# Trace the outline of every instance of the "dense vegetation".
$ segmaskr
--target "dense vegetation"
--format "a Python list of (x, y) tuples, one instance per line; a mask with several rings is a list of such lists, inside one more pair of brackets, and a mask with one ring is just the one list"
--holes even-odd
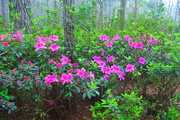
[[(122, 20), (120, 16), (112, 16), (109, 21), (101, 20), (98, 24), (95, 9), (96, 2), (91, 4), (82, 3), (82, 6), (77, 10), (71, 10), (72, 6), (68, 8), (73, 15), (75, 31), (73, 31), (75, 46), (72, 53), (69, 53), (69, 48), (65, 46), (64, 31), (64, 26), (59, 24), (59, 10), (46, 8), (46, 15), (39, 18), (31, 18), (31, 23), (29, 27), (31, 33), (27, 34), (25, 29), (17, 29), (16, 25), (20, 16), (12, 10), (11, 18), (6, 25), (4, 19), (0, 19), (0, 88), (0, 115), (2, 120), (17, 119), (69, 119), (67, 114), (75, 113), (78, 105), (77, 99), (84, 99), (91, 102), (89, 110), (92, 111), (92, 118), (95, 120), (133, 120), (144, 119), (148, 117), (152, 119), (165, 120), (174, 120), (180, 118), (180, 109), (178, 105), (180, 100), (180, 95), (177, 91), (180, 84), (180, 30), (178, 26), (164, 14), (164, 6), (159, 6), (158, 11), (151, 11), (137, 15), (136, 21), (131, 13), (127, 15), (129, 19)], [(124, 23), (124, 29), (120, 30), (123, 21)]]

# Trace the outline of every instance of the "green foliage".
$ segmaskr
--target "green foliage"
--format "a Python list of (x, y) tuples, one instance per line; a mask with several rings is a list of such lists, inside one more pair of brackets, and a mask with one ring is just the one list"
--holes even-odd
[(119, 119), (124, 120), (128, 119), (131, 120), (140, 118), (141, 115), (143, 111), (145, 103), (142, 99), (142, 96), (138, 97), (136, 93), (132, 92), (131, 94), (124, 93), (126, 94), (122, 94), (122, 96), (114, 96), (111, 91), (111, 89), (108, 89), (106, 92), (106, 98), (102, 99), (101, 98), (101, 102), (96, 102), (94, 106), (91, 106), (90, 110), (93, 112), (92, 116), (94, 120), (105, 119), (110, 119), (115, 120)]

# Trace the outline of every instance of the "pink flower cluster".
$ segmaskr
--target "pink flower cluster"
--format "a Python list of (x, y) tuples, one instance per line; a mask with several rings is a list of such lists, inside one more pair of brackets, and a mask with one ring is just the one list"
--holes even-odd
[[(41, 36), (38, 36), (36, 39), (37, 43), (33, 46), (36, 48), (35, 51), (38, 51), (39, 49), (48, 48), (46, 47), (46, 42), (56, 41), (60, 41), (58, 40), (58, 36), (54, 35), (51, 35), (45, 38)], [(55, 43), (54, 43), (52, 44), (48, 47), (50, 49), (51, 49), (52, 52), (55, 52), (59, 49), (61, 48)]]
[[(102, 40), (106, 40), (106, 46), (109, 47), (113, 47), (111, 46), (115, 43), (113, 42), (112, 41), (114, 41), (121, 39), (120, 38), (120, 36), (119, 35), (115, 35), (112, 40), (111, 42), (110, 39), (109, 41), (110, 37), (105, 35), (100, 35), (99, 39)], [(102, 55), (103, 57), (103, 54)]]
[(129, 45), (131, 49), (134, 48), (139, 50), (143, 50), (144, 44), (143, 42), (139, 43), (138, 42), (134, 42), (130, 37), (131, 36), (127, 36), (123, 38), (127, 41), (128, 41), (128, 45)]
[[(105, 73), (103, 80), (104, 79), (108, 79), (112, 73), (114, 73), (118, 76), (120, 80), (124, 80), (124, 76), (127, 74), (123, 73), (125, 72), (120, 70), (120, 66), (118, 66), (114, 64), (110, 67), (106, 67), (105, 65), (107, 64), (103, 61), (102, 61), (100, 56), (94, 56), (93, 58), (95, 63), (96, 62), (99, 66), (97, 67), (101, 67), (100, 68), (103, 73)], [(111, 56), (110, 57), (106, 57), (106, 61), (107, 60), (106, 62), (114, 62), (112, 61), (115, 60), (115, 57)]]
[(13, 41), (17, 40), (21, 42), (25, 42), (23, 40), (23, 36), (22, 36), (20, 31), (16, 31), (15, 34), (11, 34), (9, 39), (11, 39)]

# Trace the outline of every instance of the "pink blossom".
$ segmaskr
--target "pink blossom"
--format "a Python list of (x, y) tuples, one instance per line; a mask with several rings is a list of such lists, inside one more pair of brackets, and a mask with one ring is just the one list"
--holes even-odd
[(5, 46), (9, 46), (9, 43), (7, 42), (3, 42), (1, 43)]
[(146, 51), (147, 55), (148, 54), (152, 53), (152, 51)]
[(71, 64), (75, 67), (79, 65), (78, 63), (73, 63)]
[(95, 77), (94, 74), (94, 72), (93, 74), (91, 70), (89, 76), (92, 81), (94, 82)]
[(54, 106), (54, 102), (49, 102), (50, 107), (51, 106)]
[(41, 42), (39, 43), (44, 43), (45, 42), (45, 38), (44, 37), (43, 38), (41, 34), (40, 37), (39, 35), (36, 39), (38, 43)]
[(58, 75), (54, 73), (53, 75), (49, 75), (49, 74), (43, 79), (47, 80), (45, 81), (46, 85), (49, 85), (53, 82), (58, 82), (57, 75), (58, 77)]
[(35, 75), (35, 76), (39, 74), (39, 72), (37, 72), (33, 74)]
[(95, 56), (93, 57), (94, 61), (94, 62), (98, 62), (101, 61), (101, 57), (99, 56)]
[(59, 41), (58, 38), (60, 36), (54, 35), (50, 35), (49, 38), (50, 39), (53, 41)]
[(148, 45), (154, 44), (158, 44), (158, 41), (156, 40), (149, 40), (148, 43)]
[(24, 76), (24, 79), (29, 80), (31, 78), (28, 76)]
[(109, 75), (107, 74), (105, 75), (104, 75), (103, 79), (105, 80), (109, 78)]
[(24, 60), (21, 60), (21, 64), (24, 65)]
[(112, 56), (108, 57), (106, 57), (106, 61), (107, 60), (106, 62), (113, 62), (113, 60), (116, 58)]
[(3, 78), (5, 75), (5, 73), (3, 72), (1, 74)]
[(70, 73), (74, 71), (71, 67), (67, 72)]
[(120, 36), (118, 35), (116, 35), (114, 36), (112, 41), (119, 40), (120, 38)]
[(130, 36), (128, 36), (124, 37), (125, 40), (129, 42), (132, 42), (132, 38), (131, 40)]
[(86, 69), (80, 69), (82, 70), (78, 70), (76, 74), (77, 76), (82, 77), (88, 77), (88, 72), (87, 74)]
[(99, 61), (97, 62), (99, 66), (97, 67), (103, 67), (107, 64), (103, 61)]
[(11, 103), (6, 106), (8, 107), (12, 107), (14, 105)]
[(111, 38), (108, 36), (104, 35), (100, 35), (99, 39), (102, 40), (109, 40)]
[(154, 40), (156, 39), (152, 36), (150, 36), (151, 41), (152, 40)]
[(106, 46), (109, 47), (113, 47), (111, 46), (115, 43), (108, 41), (106, 41)]
[(41, 81), (37, 78), (34, 79), (39, 83), (41, 83)]
[(6, 36), (4, 35), (0, 35), (0, 40), (5, 40), (6, 38)]
[(61, 63), (59, 63), (55, 66), (58, 67), (62, 67), (64, 65)]
[(56, 44), (51, 44), (51, 46), (49, 48), (52, 50), (50, 51), (55, 51), (61, 48)]
[(144, 64), (146, 61), (144, 58), (140, 57), (139, 56), (139, 61), (138, 62), (142, 64)]
[(57, 63), (52, 59), (51, 59), (47, 62), (50, 63)]
[(18, 81), (20, 86), (24, 87), (24, 84), (20, 81)]
[(36, 48), (35, 51), (39, 51), (37, 50), (44, 48), (48, 48), (44, 46), (47, 45), (43, 42), (39, 42), (35, 44), (34, 47)]
[(12, 74), (14, 74), (17, 70), (17, 68), (16, 68), (12, 70)]
[(169, 57), (169, 55), (165, 54), (164, 57)]
[(133, 72), (131, 71), (135, 70), (135, 66), (131, 64), (128, 64), (126, 67), (126, 72)]
[(4, 100), (0, 99), (0, 103), (4, 102), (2, 101)]
[(101, 54), (101, 56), (104, 56), (105, 55), (103, 51)]
[(60, 80), (63, 86), (65, 83), (68, 83), (72, 84), (72, 79), (74, 75), (69, 73), (70, 74), (62, 74)]
[(101, 67), (101, 71), (107, 74), (110, 74), (111, 72), (111, 68), (109, 67)]
[(120, 71), (117, 73), (120, 80), (124, 80), (125, 78), (123, 77), (127, 74), (124, 73), (124, 71)]
[(111, 72), (118, 73), (119, 73), (120, 69), (120, 66), (116, 66), (115, 64), (111, 66), (111, 70), (112, 68)]
[(65, 56), (66, 55), (61, 55), (62, 58), (59, 60), (61, 61), (63, 65), (71, 62), (72, 61)]
[(30, 61), (28, 61), (28, 64), (32, 65), (32, 62)]

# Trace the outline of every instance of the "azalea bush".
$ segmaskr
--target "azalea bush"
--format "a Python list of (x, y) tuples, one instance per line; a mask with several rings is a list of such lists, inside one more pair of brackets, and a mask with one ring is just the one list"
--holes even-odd
[[(131, 92), (136, 88), (139, 89), (138, 95), (142, 96), (142, 99), (149, 101), (144, 107), (147, 114), (152, 114), (151, 111), (167, 110), (172, 97), (179, 84), (179, 51), (179, 34), (169, 35), (167, 36), (162, 32), (151, 34), (147, 33), (142, 35), (135, 36), (135, 35), (128, 34), (124, 31), (118, 32), (122, 34), (113, 35), (112, 37), (104, 34), (97, 37), (94, 36), (91, 42), (91, 47), (81, 41), (82, 37), (79, 37), (73, 55), (74, 61), (67, 57), (66, 53), (66, 49), (63, 45), (64, 42), (60, 36), (46, 33), (39, 35), (39, 33), (33, 33), (29, 35), (25, 35), (18, 31), (14, 33), (8, 34), (3, 34), (0, 36), (1, 44), (1, 58), (1, 75), (0, 80), (1, 88), (0, 104), (3, 110), (8, 110), (10, 112), (16, 109), (16, 105), (19, 108), (24, 109), (21, 103), (29, 103), (27, 106), (29, 110), (33, 105), (36, 109), (41, 109), (43, 114), (50, 114), (49, 111), (55, 111), (60, 110), (62, 113), (66, 111), (76, 109), (75, 96), (76, 94), (80, 94), (85, 99), (92, 99), (96, 98), (100, 99), (108, 89), (112, 89), (118, 93), (117, 96)], [(155, 91), (149, 92), (149, 87)], [(17, 101), (23, 101), (20, 103)], [(56, 112), (52, 112), (54, 115)]]

